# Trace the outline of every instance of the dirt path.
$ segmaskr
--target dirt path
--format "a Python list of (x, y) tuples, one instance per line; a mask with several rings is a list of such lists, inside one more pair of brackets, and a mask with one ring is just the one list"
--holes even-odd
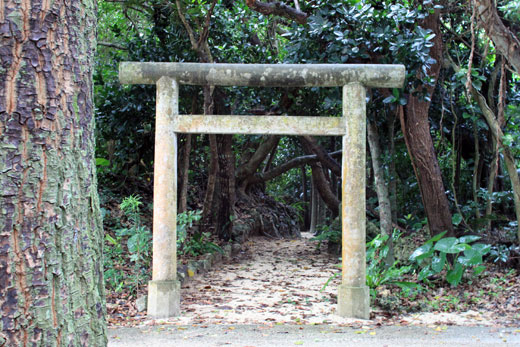
[(316, 242), (309, 240), (310, 235), (305, 235), (299, 240), (271, 240), (263, 238), (253, 238), (245, 245), (246, 249), (230, 262), (219, 265), (212, 270), (186, 283), (182, 288), (181, 317), (158, 321), (148, 320), (139, 326), (127, 327), (110, 326), (109, 331), (109, 346), (133, 347), (138, 346), (199, 346), (203, 347), (218, 346), (331, 346), (437, 346), (442, 345), (465, 346), (520, 346), (520, 329), (516, 327), (499, 327), (478, 312), (456, 313), (423, 313), (415, 315), (386, 317), (377, 311), (370, 321), (340, 318), (334, 314), (336, 307), (336, 294), (339, 278), (335, 280), (321, 293), (320, 290), (331, 274), (336, 272), (337, 259), (331, 258), (325, 251), (316, 253)]
[(303, 238), (296, 240), (272, 240), (260, 237), (253, 238), (245, 244), (246, 249), (238, 255), (239, 262), (223, 264), (185, 284), (182, 289), (181, 310), (180, 322), (185, 323), (251, 324), (264, 324), (268, 322), (284, 323), (288, 322), (304, 324), (319, 323), (348, 323), (356, 320), (344, 319), (333, 314), (336, 308), (336, 292), (339, 279), (320, 292), (325, 282), (338, 269), (335, 265), (338, 261), (323, 251), (319, 254), (316, 249), (316, 242), (309, 240), (311, 234), (303, 233)]
[(169, 319), (168, 323), (179, 324), (285, 324), (289, 323), (302, 325), (313, 324), (329, 324), (355, 327), (399, 324), (400, 325), (423, 325), (437, 328), (442, 325), (491, 326), (502, 326), (497, 313), (490, 310), (446, 313), (442, 312), (424, 312), (406, 315), (391, 314), (393, 312), (379, 312), (372, 307), (371, 321), (342, 318), (335, 314), (337, 304), (336, 297), (340, 278), (333, 279), (325, 289), (321, 290), (331, 275), (339, 271), (337, 267), (339, 260), (327, 253), (324, 245), (321, 252), (316, 251), (317, 241), (311, 241), (310, 233), (302, 233), (302, 238), (295, 240), (274, 240), (261, 237), (253, 237), (243, 246), (243, 250), (232, 260), (216, 266), (214, 269), (187, 282), (181, 290), (181, 316)]

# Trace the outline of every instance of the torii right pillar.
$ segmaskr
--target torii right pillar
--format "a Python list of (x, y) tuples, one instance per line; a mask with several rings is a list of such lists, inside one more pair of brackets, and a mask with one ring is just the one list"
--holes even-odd
[(370, 309), (369, 289), (366, 285), (366, 210), (365, 191), (366, 173), (365, 169), (366, 155), (366, 88), (360, 83), (349, 83), (343, 87), (343, 118), (345, 116), (346, 132), (343, 138), (342, 177), (342, 196), (341, 207), (342, 229), (342, 281), (338, 290), (338, 316), (369, 319)]

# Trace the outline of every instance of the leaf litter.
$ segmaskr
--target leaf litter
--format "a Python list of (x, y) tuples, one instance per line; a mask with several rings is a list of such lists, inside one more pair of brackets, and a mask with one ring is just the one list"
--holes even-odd
[[(302, 237), (296, 240), (253, 237), (243, 245), (241, 251), (231, 259), (216, 265), (209, 271), (192, 278), (181, 287), (181, 316), (159, 321), (146, 319), (146, 312), (137, 312), (135, 302), (123, 293), (111, 293), (107, 295), (108, 299), (107, 311), (109, 316), (109, 326), (128, 326), (166, 324), (176, 325), (233, 324), (259, 324), (267, 327), (280, 324), (315, 325), (329, 324), (343, 326), (350, 326), (367, 331), (381, 325), (427, 325), (441, 333), (449, 325), (519, 326), (520, 318), (520, 281), (517, 271), (509, 271), (495, 267), (488, 269), (486, 275), (454, 288), (431, 284), (431, 288), (410, 296), (403, 295), (398, 287), (386, 286), (378, 287), (376, 300), (371, 300), (371, 320), (364, 320), (345, 318), (335, 315), (337, 303), (337, 290), (341, 277), (334, 278), (327, 287), (322, 288), (330, 276), (337, 272), (338, 258), (329, 254), (324, 250), (318, 250), (316, 241), (310, 241), (311, 234), (302, 233)], [(146, 287), (141, 291), (146, 294)]]

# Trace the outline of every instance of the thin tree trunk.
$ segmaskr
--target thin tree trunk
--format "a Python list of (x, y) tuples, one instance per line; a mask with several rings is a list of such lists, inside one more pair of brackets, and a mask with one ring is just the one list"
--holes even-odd
[[(423, 204), (427, 217), (431, 235), (435, 235), (444, 231), (448, 231), (448, 235), (453, 235), (452, 217), (441, 174), (431, 136), (428, 115), (430, 102), (417, 95), (410, 95), (404, 114), (401, 120), (402, 129), (410, 156), (413, 163), (421, 194)], [(434, 13), (425, 18), (421, 24), (423, 28), (430, 29), (435, 33), (434, 44), (430, 51), (430, 56), (437, 61), (430, 69), (429, 76), (435, 80), (438, 76), (443, 56), (442, 37), (439, 27), (440, 21), (440, 12), (437, 8)], [(434, 86), (422, 87), (430, 95), (434, 92)]]
[(308, 193), (307, 178), (305, 166), (301, 166), (303, 167), (300, 167), (302, 183), (303, 197), (304, 201), (303, 222), (303, 230), (307, 230), (307, 229), (309, 225), (309, 202)]
[(391, 207), (388, 190), (385, 182), (384, 175), (380, 160), (381, 153), (379, 143), (379, 137), (376, 126), (373, 122), (368, 121), (367, 131), (369, 147), (371, 155), (373, 171), (374, 171), (375, 185), (379, 203), (380, 229), (382, 234), (389, 236), (388, 240), (389, 250), (388, 254), (385, 260), (386, 264), (389, 268), (394, 262), (392, 235), (393, 231)]
[(326, 178), (322, 168), (321, 163), (311, 163), (313, 181), (318, 192), (320, 196), (327, 206), (332, 212), (334, 217), (338, 215), (339, 211), (339, 206), (340, 202), (338, 198), (333, 194), (330, 188), (330, 185)]
[(471, 89), (473, 96), (477, 101), (482, 111), (482, 113), (495, 139), (502, 149), (502, 153), (511, 182), (514, 197), (515, 211), (518, 223), (517, 236), (519, 243), (520, 241), (520, 179), (518, 175), (514, 157), (509, 147), (503, 144), (502, 139), (504, 135), (497, 119), (494, 114), (488, 106), (484, 97), (474, 88)]
[[(202, 221), (200, 225), (203, 228), (207, 228), (212, 223), (212, 215), (213, 203), (219, 168), (217, 139), (215, 134), (209, 134), (210, 154), (210, 163), (208, 173), (208, 178), (205, 196), (203, 204)], [(212, 115), (214, 107), (213, 96), (214, 86), (204, 86), (204, 115)]]
[(477, 12), (480, 24), (483, 26), (487, 34), (493, 41), (498, 52), (500, 52), (509, 62), (520, 75), (520, 41), (516, 32), (516, 34), (504, 25), (498, 13), (493, 0), (475, 0), (477, 8)]
[(233, 223), (235, 199), (236, 199), (235, 184), (235, 160), (232, 148), (232, 135), (218, 135), (217, 139), (218, 145), (218, 152), (221, 153), (219, 157), (219, 170), (218, 174), (219, 182), (219, 198), (216, 203), (217, 209), (216, 230), (219, 238), (227, 241), (231, 239)]
[(217, 177), (219, 169), (218, 160), (218, 153), (216, 135), (212, 134), (208, 135), (210, 144), (210, 162), (208, 174), (208, 178), (203, 206), (202, 221), (201, 226), (206, 227), (211, 224), (212, 216), (211, 212), (213, 207), (213, 200), (217, 181)]
[(318, 194), (317, 190), (316, 185), (313, 178), (311, 176), (311, 209), (310, 207), (311, 213), (311, 217), (310, 226), (309, 230), (311, 234), (316, 234), (317, 230), (316, 229), (317, 220), (318, 208)]
[(179, 196), (178, 213), (184, 213), (187, 209), (187, 202), (188, 180), (189, 168), (191, 145), (191, 134), (185, 134), (185, 141), (182, 153), (181, 160), (179, 180), (180, 191)]
[(485, 217), (487, 220), (487, 230), (491, 230), (492, 225), (491, 220), (491, 216), (493, 207), (493, 201), (492, 197), (494, 190), (495, 181), (497, 174), (499, 159), (499, 153), (497, 143), (493, 136), (492, 139), (493, 147), (495, 150), (491, 161), (491, 165), (488, 179), (487, 192), (486, 208)]
[(0, 303), (2, 319), (0, 337), (0, 346), (100, 346), (107, 345), (103, 271), (103, 233), (99, 205), (94, 155), (95, 146), (92, 77), (96, 36), (96, 2), (91, 0), (22, 1), (0, 0), (0, 142), (2, 147), (0, 157), (2, 197), (0, 203)]
[(390, 159), (389, 168), (389, 174), (390, 178), (389, 187), (390, 202), (392, 217), (392, 223), (397, 224), (397, 175), (394, 157), (395, 155), (395, 117), (391, 115), (388, 119), (388, 129), (390, 145), (389, 146), (389, 155)]
[(264, 173), (270, 170), (271, 168), (272, 163), (276, 154), (279, 142), (279, 137), (277, 142), (276, 140), (276, 145), (274, 145), (273, 149), (272, 149), (267, 162), (263, 169), (262, 170)]
[(474, 147), (475, 152), (474, 163), (474, 167), (472, 180), (472, 184), (473, 198), (475, 205), (475, 215), (477, 219), (481, 218), (479, 207), (478, 193), (480, 186), (479, 173), (478, 175), (479, 170), (480, 160), (480, 149), (478, 135), (477, 123), (475, 120), (473, 123)]
[(313, 153), (317, 155), (323, 166), (331, 170), (336, 176), (341, 177), (341, 168), (340, 164), (329, 155), (322, 146), (319, 145), (315, 139), (311, 136), (301, 136), (300, 139), (302, 143), (306, 149), (307, 154)]
[[(511, 182), (513, 193), (516, 217), (518, 222), (517, 233), (518, 242), (520, 243), (520, 179), (518, 174), (514, 157), (509, 147), (503, 144), (502, 139), (504, 135), (500, 125), (500, 122), (498, 118), (488, 105), (485, 97), (470, 84), (470, 90), (471, 94), (478, 104), (482, 112), (482, 114), (487, 124), (492, 135), (502, 150), (502, 153)], [(460, 67), (456, 65), (452, 60), (451, 65), (456, 72), (460, 71)]]

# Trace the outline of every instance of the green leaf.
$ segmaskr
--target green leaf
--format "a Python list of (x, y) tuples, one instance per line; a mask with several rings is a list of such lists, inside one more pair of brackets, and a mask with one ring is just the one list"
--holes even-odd
[(483, 272), (486, 268), (484, 265), (480, 265), (476, 267), (475, 267), (473, 271), (473, 273), (476, 277), (477, 276)]
[(434, 249), (442, 252), (446, 252), (458, 243), (458, 240), (454, 237), (449, 237), (442, 239), (437, 242), (434, 247)]
[(426, 243), (418, 248), (410, 255), (409, 260), (412, 261), (417, 261), (417, 262), (428, 257), (432, 255), (433, 252), (431, 243)]
[(457, 226), (461, 223), (463, 219), (461, 214), (457, 213), (452, 216), (452, 224), (456, 226)]
[(483, 263), (482, 255), (477, 251), (473, 249), (468, 249), (464, 251), (464, 256), (459, 257), (457, 260), (458, 262), (467, 267), (475, 265), (479, 265)]
[(111, 244), (116, 245), (117, 245), (118, 242), (112, 237), (108, 234), (105, 235), (106, 240), (110, 242)]
[(444, 267), (446, 260), (446, 253), (440, 253), (440, 256), (435, 256), (432, 258), (432, 262), (431, 266), (433, 271), (436, 273), (437, 273), (441, 272)]
[(138, 238), (139, 234), (136, 233), (130, 237), (127, 242), (127, 246), (130, 253), (134, 253), (137, 251), (138, 247)]
[(105, 167), (110, 166), (110, 161), (106, 159), (102, 158), (97, 158), (95, 159), (96, 161), (96, 166), (98, 166)]
[(441, 239), (447, 232), (448, 231), (443, 231), (445, 232), (442, 232), (436, 235), (429, 240), (425, 242), (427, 243), (432, 243), (437, 241)]
[(472, 245), (472, 249), (478, 252), (482, 255), (484, 255), (490, 252), (491, 248), (491, 245), (478, 243), (479, 244), (476, 244)]
[(454, 268), (448, 271), (446, 278), (447, 281), (454, 287), (458, 285), (461, 281), (464, 268), (461, 264), (457, 262), (457, 263), (454, 264)]
[(463, 251), (467, 249), (469, 246), (465, 244), (460, 244), (458, 243), (458, 239), (454, 237), (450, 237), (439, 240), (435, 245), (434, 250), (435, 250), (446, 253), (455, 254)]
[(467, 235), (459, 238), (459, 242), (468, 244), (480, 239), (481, 238), (480, 236), (472, 235)]
[(397, 100), (394, 96), (390, 96), (386, 98), (383, 101), (384, 104), (386, 104), (394, 102)]
[(434, 271), (431, 270), (430, 265), (428, 265), (422, 269), (419, 273), (418, 276), (418, 280), (421, 281), (422, 281), (435, 274)]
[(414, 289), (421, 288), (421, 285), (417, 283), (411, 282), (402, 281), (400, 282), (396, 282), (392, 283), (403, 289)]

